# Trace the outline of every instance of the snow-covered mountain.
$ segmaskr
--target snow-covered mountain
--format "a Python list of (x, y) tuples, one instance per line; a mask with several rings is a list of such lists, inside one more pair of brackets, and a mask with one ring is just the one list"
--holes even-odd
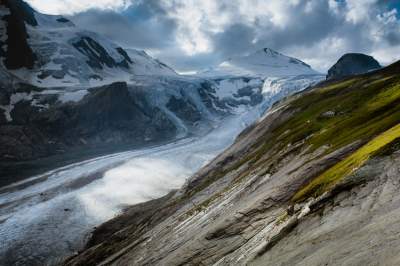
[(199, 136), (212, 129), (228, 116), (254, 113), (251, 118), (256, 121), (271, 104), (285, 96), (303, 89), (324, 78), (300, 61), (266, 49), (248, 56), (228, 60), (233, 65), (241, 66), (241, 71), (221, 74), (220, 68), (208, 75), (188, 76), (179, 75), (173, 69), (142, 51), (122, 48), (101, 35), (80, 29), (63, 16), (49, 16), (37, 12), (21, 0), (3, 0), (0, 5), (0, 146), (0, 161), (12, 162), (26, 161), (57, 154), (63, 154), (71, 150), (124, 149), (131, 146), (140, 147), (192, 136)]
[(298, 59), (284, 55), (269, 48), (265, 48), (244, 56), (234, 57), (227, 60), (219, 64), (218, 66), (199, 73), (200, 76), (208, 77), (225, 76), (254, 76), (263, 78), (268, 77), (306, 75), (314, 75), (319, 73), (311, 68), (310, 66)]
[[(222, 73), (217, 69), (205, 76), (189, 76), (179, 75), (165, 64), (141, 51), (121, 47), (98, 34), (80, 29), (65, 17), (43, 15), (33, 10), (21, 0), (1, 0), (0, 5), (0, 175), (0, 187), (72, 161), (80, 162), (85, 158), (126, 150), (131, 152), (101, 157), (100, 161), (90, 159), (86, 166), (65, 171), (68, 167), (45, 178), (55, 185), (53, 177), (59, 181), (66, 177), (68, 187), (74, 187), (82, 173), (89, 175), (91, 181), (101, 171), (124, 160), (142, 148), (156, 145), (161, 147), (161, 153), (170, 157), (164, 150), (170, 145), (179, 146), (171, 153), (174, 160), (182, 160), (185, 167), (192, 165), (200, 166), (232, 142), (239, 132), (261, 117), (267, 108), (286, 95), (302, 90), (323, 78), (298, 60), (273, 53), (267, 56), (263, 53), (228, 61), (242, 67), (240, 71)], [(25, 236), (19, 239), (17, 233), (7, 234), (7, 245), (0, 245), (0, 265), (27, 264), (52, 264), (47, 262), (57, 261), (77, 248), (75, 240), (81, 236), (74, 230), (79, 227), (82, 233), (87, 230), (81, 223), (85, 219), (78, 215), (76, 227), (61, 226), (74, 229), (73, 233), (67, 232), (61, 236), (58, 231), (63, 218), (54, 212), (58, 219), (50, 219), (57, 229), (56, 238), (50, 237), (47, 231), (34, 226), (19, 227)], [(33, 232), (35, 241), (43, 236), (50, 241), (39, 249), (28, 240), (26, 231)], [(65, 207), (63, 213), (71, 215), (70, 210), (86, 210), (81, 207)], [(39, 195), (56, 194), (52, 188)], [(179, 143), (192, 143), (186, 149)], [(20, 241), (24, 242), (24, 249), (19, 248)], [(15, 223), (9, 218), (10, 225), (15, 228)], [(32, 204), (23, 197), (24, 204)], [(68, 204), (75, 201), (66, 197)], [(73, 245), (64, 245), (65, 241)], [(37, 209), (30, 209), (37, 214)], [(70, 241), (71, 234), (75, 239)]]
[[(132, 49), (126, 50), (107, 39), (95, 33), (80, 29), (69, 20), (61, 16), (45, 15), (35, 11), (23, 2), (19, 1), (6, 1), (6, 5), (0, 6), (0, 30), (2, 34), (1, 56), (5, 58), (4, 62), (7, 62), (8, 50), (19, 48), (12, 47), (13, 41), (26, 42), (26, 49), (31, 51), (31, 63), (21, 68), (14, 64), (6, 64), (13, 75), (30, 84), (43, 87), (68, 86), (84, 85), (89, 86), (103, 85), (115, 81), (128, 80), (134, 75), (177, 75), (174, 70), (163, 63), (151, 57), (144, 52)], [(19, 25), (19, 40), (13, 40), (15, 33), (9, 33), (14, 29), (13, 24)]]
[[(243, 112), (242, 108), (246, 109), (246, 98), (254, 100), (261, 96), (260, 105), (261, 110), (265, 110), (275, 102), (293, 93), (298, 92), (324, 79), (324, 76), (311, 68), (310, 66), (298, 59), (287, 56), (268, 48), (265, 48), (246, 55), (228, 59), (217, 66), (197, 74), (198, 77), (206, 78), (213, 83), (216, 90), (216, 95), (222, 100), (226, 98), (234, 96), (243, 96), (240, 100), (236, 99), (236, 112)], [(254, 91), (258, 91), (258, 94), (248, 95), (245, 94)]]

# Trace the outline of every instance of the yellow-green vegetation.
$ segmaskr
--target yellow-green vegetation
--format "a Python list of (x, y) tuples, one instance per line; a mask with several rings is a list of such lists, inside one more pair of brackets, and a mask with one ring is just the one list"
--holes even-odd
[[(304, 94), (291, 102), (287, 108), (295, 113), (286, 121), (267, 134), (264, 138), (255, 143), (253, 153), (247, 156), (248, 160), (258, 165), (267, 159), (264, 155), (269, 152), (275, 156), (280, 152), (286, 150), (288, 146), (300, 142), (305, 143), (300, 145), (298, 151), (303, 147), (309, 147), (309, 153), (323, 146), (327, 146), (326, 154), (355, 142), (365, 143), (378, 134), (392, 127), (400, 122), (400, 75), (373, 75), (369, 76), (359, 77), (316, 88)], [(272, 158), (267, 158), (269, 162)]]
[[(382, 73), (373, 73), (342, 81), (320, 86), (291, 101), (287, 108), (292, 114), (288, 119), (272, 130), (268, 131), (266, 135), (255, 143), (251, 153), (247, 155), (244, 161), (248, 161), (255, 167), (264, 166), (267, 170), (272, 165), (276, 165), (283, 158), (288, 157), (288, 152), (297, 153), (306, 148), (308, 152), (312, 152), (323, 146), (327, 147), (325, 154), (335, 151), (350, 144), (357, 143), (364, 146), (348, 157), (319, 176), (295, 194), (293, 198), (296, 202), (308, 196), (319, 195), (330, 188), (337, 182), (363, 164), (372, 156), (389, 148), (396, 139), (399, 143), (400, 103), (400, 75), (392, 71)], [(291, 148), (296, 144), (297, 149)]]
[[(363, 145), (370, 142), (374, 138), (394, 127), (400, 123), (400, 77), (397, 68), (388, 68), (383, 71), (371, 73), (341, 81), (322, 84), (289, 100), (283, 114), (276, 123), (259, 138), (255, 139), (245, 153), (238, 158), (224, 164), (200, 183), (192, 193), (196, 193), (232, 171), (237, 171), (237, 180), (244, 178), (255, 169), (264, 169), (265, 173), (273, 173), (278, 170), (283, 163), (301, 152), (311, 153), (322, 147), (327, 147), (321, 155), (325, 155), (351, 144)], [(364, 148), (328, 172), (323, 174), (325, 178), (313, 181), (317, 185), (322, 179), (321, 187), (316, 185), (303, 191), (314, 193), (327, 189), (332, 182), (328, 180), (335, 180), (346, 175), (350, 169), (355, 168), (365, 162), (375, 151)], [(385, 141), (380, 144), (374, 142), (378, 150), (384, 145)], [(250, 166), (243, 168), (244, 163)]]
[[(254, 143), (252, 151), (242, 159), (242, 163), (249, 161), (256, 166), (274, 164), (280, 160), (280, 156), (286, 156), (282, 152), (292, 145), (301, 141), (303, 144), (298, 146), (297, 152), (301, 151), (303, 147), (309, 147), (308, 151), (312, 152), (324, 145), (329, 147), (326, 153), (334, 151), (349, 144), (359, 141), (365, 143), (375, 136), (400, 122), (400, 76), (392, 73), (383, 75), (379, 74), (372, 74), (326, 85), (322, 85), (302, 95), (288, 104), (288, 111), (294, 113), (283, 123)], [(264, 156), (269, 153), (269, 157)]]
[(368, 160), (372, 156), (378, 152), (387, 145), (391, 143), (400, 137), (400, 124), (395, 126), (377, 136), (350, 155), (323, 173), (312, 181), (302, 189), (295, 194), (292, 201), (298, 201), (311, 196), (318, 196), (329, 189), (345, 177), (351, 174)]
[(289, 217), (289, 216), (286, 210), (284, 213), (283, 213), (278, 217), (277, 218), (275, 224), (278, 225), (279, 225), (285, 222)]
[[(367, 141), (373, 136), (391, 127), (400, 121), (400, 80), (398, 76), (393, 76), (374, 80), (354, 79), (330, 86), (318, 89), (300, 98), (292, 103), (291, 108), (299, 109), (295, 115), (286, 123), (281, 127), (277, 129), (275, 133), (282, 147), (290, 143), (294, 143), (307, 137), (307, 143), (311, 144), (313, 151), (325, 144), (330, 146), (329, 152), (337, 149), (358, 140)], [(323, 116), (327, 112), (334, 112), (333, 116)]]

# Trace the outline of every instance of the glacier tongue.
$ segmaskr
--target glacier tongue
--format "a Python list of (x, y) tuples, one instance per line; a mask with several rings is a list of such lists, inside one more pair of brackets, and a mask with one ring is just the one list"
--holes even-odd
[[(52, 171), (34, 178), (43, 181), (12, 193), (13, 186), (1, 190), (0, 203), (6, 206), (0, 209), (0, 236), (4, 245), (0, 245), (0, 264), (58, 264), (65, 256), (69, 255), (83, 247), (86, 235), (96, 226), (115, 216), (127, 205), (135, 204), (165, 195), (172, 189), (178, 189), (189, 176), (214, 157), (233, 142), (236, 135), (258, 117), (260, 113), (248, 112), (241, 115), (236, 115), (220, 121), (210, 133), (198, 138), (188, 139), (158, 147), (122, 153), (98, 158)], [(100, 171), (105, 171), (101, 178), (81, 187), (77, 184), (84, 184)], [(13, 256), (6, 256), (12, 252)]]
[[(66, 256), (75, 252), (84, 245), (86, 236), (93, 228), (121, 212), (126, 205), (135, 204), (164, 195), (173, 189), (179, 188), (187, 178), (233, 143), (238, 134), (257, 119), (276, 101), (290, 94), (301, 90), (324, 78), (298, 59), (283, 55), (270, 49), (264, 49), (248, 55), (227, 60), (215, 68), (193, 77), (179, 75), (171, 68), (141, 51), (121, 48), (98, 34), (79, 29), (70, 21), (60, 16), (49, 16), (34, 12), (37, 25), (26, 25), (29, 36), (28, 42), (38, 58), (33, 69), (7, 70), (0, 62), (1, 83), (9, 90), (0, 92), (5, 100), (0, 106), (0, 114), (5, 116), (5, 127), (12, 125), (14, 113), (31, 115), (40, 121), (58, 122), (59, 131), (77, 134), (66, 143), (86, 148), (86, 144), (98, 145), (111, 140), (128, 139), (129, 133), (135, 132), (138, 142), (147, 144), (161, 132), (168, 131), (174, 140), (167, 144), (111, 154), (68, 165), (7, 186), (0, 189), (0, 264), (8, 265), (17, 264), (57, 264)], [(65, 144), (60, 132), (55, 135), (49, 135), (45, 145)], [(120, 116), (116, 128), (98, 128), (86, 122), (99, 122), (100, 126), (115, 119)], [(81, 138), (79, 128), (87, 130), (90, 125), (93, 136), (87, 133)], [(53, 116), (60, 111), (68, 111), (66, 116)], [(81, 113), (85, 115), (82, 119), (68, 121), (72, 117), (80, 117)], [(16, 134), (7, 135), (19, 145), (19, 139), (12, 139)], [(0, 31), (4, 31), (4, 25), (0, 19)], [(124, 123), (128, 124), (124, 131), (120, 128)], [(1, 9), (0, 16), (6, 14)], [(36, 128), (46, 128), (41, 125)]]
[(281, 99), (292, 94), (300, 91), (321, 81), (325, 79), (323, 75), (298, 75), (300, 76), (276, 77), (269, 77), (265, 79), (262, 88), (262, 94), (266, 100), (264, 104), (268, 106)]
[[(22, 182), (3, 188), (0, 192), (0, 204), (5, 207), (0, 208), (0, 236), (4, 244), (0, 246), (0, 264), (58, 264), (62, 259), (83, 247), (86, 235), (96, 226), (117, 215), (125, 206), (138, 203), (164, 195), (173, 189), (179, 188), (187, 178), (232, 143), (237, 135), (245, 128), (262, 116), (265, 110), (274, 101), (292, 92), (303, 89), (317, 80), (316, 76), (308, 77), (299, 77), (271, 78), (264, 80), (259, 78), (233, 77), (208, 81), (195, 78), (190, 82), (208, 82), (203, 91), (180, 78), (165, 77), (156, 79), (145, 77), (138, 79), (136, 86), (140, 83), (144, 91), (151, 90), (148, 96), (156, 105), (165, 106), (172, 97), (184, 98), (214, 118), (212, 130), (199, 132), (195, 136), (157, 147), (119, 153), (92, 159), (51, 171)], [(229, 113), (219, 118), (212, 112), (212, 108)]]

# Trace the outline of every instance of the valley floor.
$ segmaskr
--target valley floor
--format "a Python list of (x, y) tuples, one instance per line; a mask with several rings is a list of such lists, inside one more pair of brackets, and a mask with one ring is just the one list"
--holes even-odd
[(227, 118), (219, 123), (213, 130), (203, 137), (197, 138), (188, 138), (169, 144), (157, 147), (108, 155), (65, 166), (0, 189), (0, 237), (2, 241), (0, 248), (0, 265), (33, 265), (56, 264), (83, 247), (90, 233), (95, 227), (117, 215), (127, 206), (163, 196), (173, 189), (179, 188), (189, 176), (214, 157), (233, 142), (236, 136), (247, 126), (260, 116), (258, 112), (254, 111)]
[(165, 144), (169, 142), (161, 142), (161, 143), (149, 145), (117, 145), (101, 147), (94, 147), (90, 148), (86, 147), (73, 149), (65, 153), (57, 154), (41, 158), (25, 161), (19, 161), (15, 162), (5, 161), (0, 162), (0, 168), (2, 173), (2, 177), (0, 181), (0, 192), (4, 186), (5, 187), (17, 182), (23, 185), (21, 186), (26, 186), (41, 180), (41, 178), (32, 178), (30, 177), (44, 176), (41, 174), (69, 165), (73, 165), (80, 162), (87, 161), (91, 159), (98, 158), (111, 154), (122, 153), (126, 151), (136, 150), (158, 146)]

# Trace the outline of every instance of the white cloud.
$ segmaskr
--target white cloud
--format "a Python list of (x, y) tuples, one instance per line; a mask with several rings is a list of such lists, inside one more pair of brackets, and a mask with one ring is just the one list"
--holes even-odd
[(339, 59), (339, 57), (345, 53), (352, 52), (357, 52), (355, 51), (349, 51), (349, 45), (344, 38), (337, 37), (327, 37), (321, 41), (316, 43), (312, 46), (305, 46), (301, 47), (295, 46), (286, 52), (292, 56), (300, 58), (312, 66), (316, 70), (323, 73), (332, 66), (334, 62)]
[(371, 6), (375, 4), (378, 0), (348, 0), (346, 1), (347, 5), (347, 9), (346, 20), (355, 24), (365, 20), (369, 20), (371, 10)]
[(193, 55), (199, 53), (204, 53), (211, 52), (213, 48), (206, 32), (217, 32), (222, 31), (224, 27), (230, 20), (230, 13), (220, 12), (221, 2), (212, 0), (201, 0), (203, 1), (190, 0), (182, 1), (178, 0), (172, 1), (164, 0), (163, 3), (165, 10), (167, 10), (169, 16), (178, 22), (178, 26), (176, 39), (178, 44), (187, 55)]
[[(281, 28), (285, 28), (291, 20), (290, 13), (291, 9), (295, 8), (303, 1), (299, 0), (282, 1), (280, 0), (270, 0), (267, 5), (264, 0), (204, 0), (200, 1), (196, 0), (162, 0), (162, 3), (169, 16), (178, 22), (178, 26), (176, 39), (178, 44), (187, 55), (194, 55), (200, 53), (209, 53), (214, 51), (212, 44), (211, 35), (223, 31), (229, 26), (236, 23), (242, 23), (253, 27), (256, 23), (259, 25), (271, 25)], [(313, 3), (307, 4), (308, 12), (312, 11)]]
[(330, 10), (336, 14), (339, 14), (340, 11), (340, 7), (339, 3), (335, 0), (329, 0), (328, 3)]
[(89, 0), (26, 0), (29, 4), (37, 10), (43, 13), (50, 14), (58, 14), (69, 15), (88, 10), (94, 8), (105, 10), (116, 10), (125, 8), (133, 2), (130, 0), (95, 0), (97, 1)]
[[(326, 71), (343, 53), (358, 52), (375, 55), (385, 64), (395, 60), (400, 42), (400, 23), (396, 9), (391, 10), (379, 0), (326, 0), (322, 1), (304, 0), (186, 0), (59, 0), (26, 0), (41, 12), (52, 13), (69, 14), (93, 8), (104, 10), (121, 10), (134, 3), (141, 7), (137, 10), (144, 13), (144, 18), (137, 14), (134, 23), (138, 24), (137, 20), (145, 19), (140, 25), (141, 31), (136, 30), (131, 47), (137, 47), (139, 40), (144, 40), (150, 36), (155, 40), (168, 40), (168, 42), (152, 41), (153, 47), (138, 46), (143, 49), (150, 48), (157, 52), (158, 56), (177, 69), (192, 70), (209, 67), (211, 63), (216, 63), (226, 57), (250, 52), (261, 47), (270, 47), (305, 61), (320, 71)], [(90, 20), (83, 26), (107, 35), (107, 31), (113, 31), (114, 26), (106, 19), (103, 25), (90, 25)], [(150, 19), (145, 16), (152, 16), (164, 26), (151, 27)], [(128, 25), (125, 32), (132, 32)]]
[(400, 46), (396, 46), (392, 47), (381, 47), (374, 50), (371, 54), (371, 55), (381, 63), (381, 65), (385, 66), (390, 64), (396, 61), (397, 60), (399, 60), (400, 50)]

